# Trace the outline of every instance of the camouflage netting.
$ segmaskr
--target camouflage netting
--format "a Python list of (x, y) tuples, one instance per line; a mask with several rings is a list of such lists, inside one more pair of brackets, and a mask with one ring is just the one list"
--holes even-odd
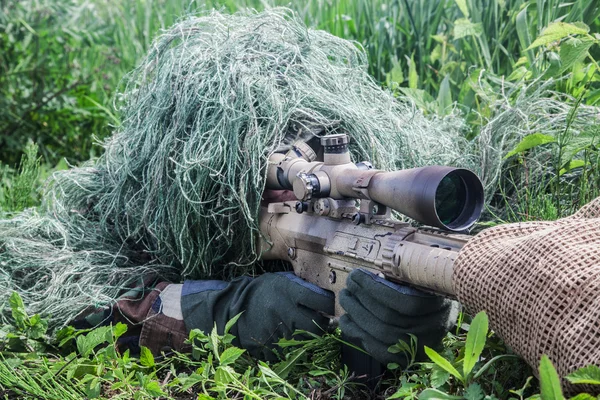
[(110, 303), (125, 287), (150, 274), (165, 279), (227, 277), (248, 271), (257, 256), (254, 249), (258, 231), (258, 215), (268, 156), (299, 137), (345, 132), (350, 133), (355, 160), (368, 159), (381, 169), (402, 168), (432, 164), (458, 165), (480, 170), (480, 161), (461, 134), (462, 122), (458, 117), (425, 118), (411, 103), (397, 101), (367, 74), (367, 57), (359, 45), (320, 31), (308, 29), (297, 16), (285, 9), (227, 15), (216, 12), (184, 19), (156, 39), (141, 65), (128, 76), (118, 99), (123, 123), (105, 144), (102, 157), (85, 165), (55, 174), (48, 186), (43, 207), (0, 222), (0, 304), (16, 289), (32, 312), (52, 315), (52, 327), (65, 324), (86, 306)]
[[(563, 377), (574, 370), (600, 361), (600, 198), (597, 198), (571, 217), (553, 221), (519, 223), (502, 225), (485, 230), (469, 242), (461, 251), (455, 263), (454, 284), (458, 299), (473, 313), (485, 310), (489, 315), (490, 323), (502, 338), (535, 369), (542, 355), (546, 354), (556, 366), (559, 375)], [(578, 385), (576, 389), (565, 382), (565, 390), (570, 391), (598, 392), (598, 388)]]

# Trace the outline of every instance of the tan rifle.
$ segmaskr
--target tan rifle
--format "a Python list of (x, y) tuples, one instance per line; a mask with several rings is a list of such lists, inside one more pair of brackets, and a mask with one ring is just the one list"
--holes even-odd
[[(452, 282), (453, 264), (460, 249), (469, 240), (469, 236), (461, 233), (469, 229), (480, 216), (483, 206), (483, 187), (476, 175), (469, 170), (442, 166), (433, 166), (388, 172), (374, 169), (366, 162), (356, 164), (352, 162), (348, 148), (349, 140), (345, 133), (321, 137), (322, 156), (318, 158), (316, 151), (304, 142), (296, 142), (287, 154), (272, 154), (267, 177), (267, 189), (292, 189), (297, 200), (269, 204), (261, 210), (260, 225), (263, 238), (260, 246), (261, 258), (285, 260), (292, 264), (296, 275), (322, 288), (333, 291), (336, 295), (336, 317), (344, 313), (337, 301), (339, 292), (345, 287), (346, 277), (355, 268), (362, 268), (384, 276), (389, 280), (408, 284), (449, 297), (454, 297)], [(392, 209), (433, 228), (418, 228), (391, 218)]]

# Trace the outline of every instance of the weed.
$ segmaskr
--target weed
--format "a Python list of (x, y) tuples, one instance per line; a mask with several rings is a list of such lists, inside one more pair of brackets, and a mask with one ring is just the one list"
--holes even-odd
[(5, 167), (0, 176), (0, 215), (4, 212), (17, 212), (37, 205), (40, 200), (40, 175), (41, 171), (40, 166), (41, 160), (38, 156), (38, 146), (30, 142), (25, 149), (25, 153), (22, 157), (17, 173), (14, 173)]

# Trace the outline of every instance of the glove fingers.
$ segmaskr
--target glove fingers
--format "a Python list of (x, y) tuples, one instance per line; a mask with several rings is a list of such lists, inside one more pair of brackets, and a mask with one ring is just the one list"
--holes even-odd
[(347, 289), (356, 295), (367, 310), (377, 316), (380, 320), (387, 321), (393, 321), (396, 316), (400, 313), (403, 317), (412, 316), (419, 317), (426, 314), (437, 312), (444, 307), (445, 300), (439, 296), (431, 295), (410, 287), (398, 285), (377, 276), (361, 269), (352, 272), (349, 276), (347, 283)]
[(299, 318), (294, 321), (291, 327), (293, 330), (292, 332), (296, 330), (302, 330), (310, 332), (316, 334), (323, 334), (326, 330), (329, 323), (329, 318), (324, 316), (318, 312), (300, 305), (299, 308), (302, 314), (303, 314), (303, 318)]
[(415, 316), (409, 316), (403, 315), (396, 311), (389, 310), (388, 314), (393, 316), (386, 320), (379, 319), (375, 314), (371, 312), (361, 303), (359, 298), (355, 297), (349, 290), (343, 290), (340, 294), (340, 303), (344, 309), (349, 310), (348, 317), (361, 326), (364, 331), (377, 340), (388, 343), (394, 343), (401, 337), (403, 341), (409, 333), (422, 337), (426, 336), (440, 326), (443, 332), (446, 328), (446, 324), (448, 313), (448, 306), (439, 312)]
[(389, 352), (388, 349), (390, 345), (386, 343), (375, 339), (367, 332), (359, 326), (347, 315), (343, 315), (340, 319), (340, 324), (343, 334), (343, 339), (363, 349), (364, 350), (381, 363), (386, 364), (393, 362), (398, 363), (403, 369), (408, 363), (408, 357), (401, 354), (394, 354)]
[(282, 293), (286, 296), (292, 296), (292, 301), (296, 304), (304, 307), (310, 310), (318, 311), (330, 315), (334, 315), (335, 299), (335, 295), (331, 292), (321, 288), (306, 281), (290, 272), (273, 274), (277, 277), (274, 283), (274, 291)]

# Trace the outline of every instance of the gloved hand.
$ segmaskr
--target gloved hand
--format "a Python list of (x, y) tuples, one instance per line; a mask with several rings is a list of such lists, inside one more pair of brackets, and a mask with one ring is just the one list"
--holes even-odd
[(400, 339), (410, 344), (409, 334), (415, 335), (418, 340), (417, 359), (423, 359), (424, 355), (423, 346), (437, 347), (456, 317), (457, 307), (452, 307), (452, 302), (444, 298), (429, 294), (410, 287), (395, 284), (365, 270), (357, 269), (348, 274), (347, 287), (340, 292), (340, 303), (346, 312), (340, 319), (340, 328), (349, 341), (365, 350), (374, 358), (384, 364), (396, 363), (405, 368), (408, 358), (402, 353), (395, 354), (388, 352), (388, 348)]
[(184, 322), (188, 330), (199, 329), (207, 333), (211, 332), (215, 323), (220, 334), (229, 320), (241, 312), (243, 313), (230, 332), (237, 337), (237, 345), (247, 350), (252, 356), (269, 360), (276, 358), (271, 350), (281, 337), (290, 338), (294, 331), (298, 329), (320, 334), (326, 327), (330, 319), (323, 314), (332, 315), (334, 312), (334, 294), (309, 283), (289, 272), (283, 273), (266, 273), (256, 278), (242, 277), (229, 282), (219, 281), (187, 281), (183, 284), (181, 303)]

